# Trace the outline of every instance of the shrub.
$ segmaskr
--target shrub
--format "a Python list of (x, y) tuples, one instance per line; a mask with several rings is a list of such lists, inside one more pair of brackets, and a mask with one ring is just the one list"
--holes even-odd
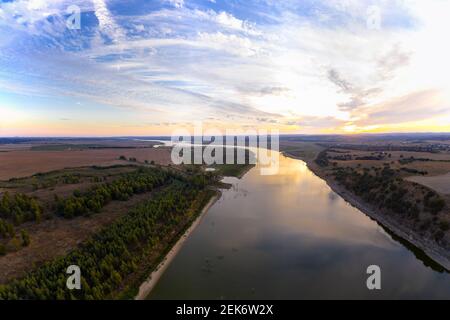
[(30, 237), (27, 231), (23, 229), (24, 230), (21, 230), (22, 245), (23, 247), (27, 247), (30, 243)]

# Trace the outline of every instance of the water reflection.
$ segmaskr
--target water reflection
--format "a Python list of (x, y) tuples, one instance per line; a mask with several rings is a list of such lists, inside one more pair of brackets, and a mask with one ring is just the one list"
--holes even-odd
[[(241, 180), (226, 177), (226, 182), (234, 184), (232, 188), (224, 191), (223, 196), (213, 207), (168, 269), (150, 296), (154, 299), (254, 299), (366, 298), (450, 298), (450, 274), (433, 271), (429, 266), (436, 267), (415, 249), (395, 239), (379, 225), (331, 191), (324, 181), (315, 176), (302, 161), (281, 157), (279, 174), (272, 176), (262, 176), (257, 168), (252, 170)], [(366, 287), (366, 267), (373, 264), (380, 265), (382, 272), (382, 291), (369, 291)]]

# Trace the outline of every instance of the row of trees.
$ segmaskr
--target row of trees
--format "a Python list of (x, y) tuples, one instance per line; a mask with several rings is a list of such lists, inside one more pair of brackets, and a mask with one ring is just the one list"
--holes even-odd
[[(122, 177), (112, 182), (92, 187), (91, 189), (84, 193), (75, 191), (73, 196), (63, 199), (55, 195), (56, 205), (56, 212), (61, 215), (68, 218), (76, 216), (100, 211), (105, 204), (112, 200), (127, 200), (134, 194), (150, 191), (155, 187), (161, 186), (171, 175), (166, 171), (159, 169), (140, 168), (132, 173), (126, 174)], [(40, 202), (35, 198), (22, 193), (18, 193), (11, 195), (6, 191), (0, 198), (0, 219), (19, 225), (28, 221), (35, 221), (39, 222), (42, 218), (43, 208)], [(72, 180), (72, 176), (66, 176), (68, 183), (76, 183), (76, 178)], [(0, 223), (0, 234), (1, 236), (3, 228), (1, 227), (4, 223)]]
[(327, 150), (322, 150), (317, 156), (315, 160), (316, 164), (320, 166), (321, 167), (326, 167), (330, 164), (329, 163), (328, 157)]
[[(16, 280), (6, 285), (0, 286), (0, 299), (100, 299), (111, 298), (129, 275), (136, 271), (137, 267), (161, 241), (164, 237), (179, 229), (179, 222), (192, 214), (193, 205), (198, 201), (199, 193), (205, 194), (201, 188), (187, 180), (172, 179), (170, 185), (159, 191), (149, 200), (137, 206), (126, 215), (101, 231), (81, 246), (65, 256), (47, 263), (20, 280)], [(65, 270), (71, 265), (78, 265), (81, 270), (81, 290), (75, 290), (71, 291), (66, 288), (67, 275)]]
[(75, 191), (73, 196), (63, 199), (56, 196), (55, 198), (57, 214), (69, 218), (76, 216), (85, 215), (95, 213), (100, 211), (102, 207), (112, 200), (127, 201), (132, 195), (151, 191), (157, 187), (162, 186), (173, 175), (164, 170), (151, 168), (140, 168), (134, 172), (126, 174), (120, 178), (111, 182), (95, 186), (83, 193), (79, 191)]
[(40, 221), (42, 216), (42, 207), (36, 199), (21, 193), (14, 194), (12, 197), (7, 191), (2, 196), (0, 202), (0, 218), (11, 221), (15, 224), (19, 225), (24, 222), (29, 221)]
[(13, 237), (15, 236), (15, 232), (13, 224), (1, 218), (0, 219), (0, 238), (6, 238)]
[(41, 189), (52, 188), (59, 184), (57, 183), (68, 184), (77, 184), (81, 182), (81, 176), (78, 174), (65, 174), (59, 177), (45, 177), (45, 174), (36, 174), (33, 178), (32, 182), (31, 183), (33, 190), (33, 191)]

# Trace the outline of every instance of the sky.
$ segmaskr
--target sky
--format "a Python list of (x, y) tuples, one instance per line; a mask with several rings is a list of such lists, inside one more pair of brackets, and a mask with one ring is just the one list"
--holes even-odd
[(205, 128), (245, 130), (278, 129), (282, 133), (321, 134), (342, 133), (415, 132), (450, 132), (450, 45), (448, 40), (450, 1), (442, 0), (242, 0), (132, 0), (126, 1), (108, 0), (0, 0), (0, 136), (106, 136), (169, 135), (177, 129), (190, 126), (200, 121)]

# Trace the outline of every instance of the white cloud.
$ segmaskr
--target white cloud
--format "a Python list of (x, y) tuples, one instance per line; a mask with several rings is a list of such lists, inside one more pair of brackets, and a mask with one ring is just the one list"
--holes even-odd
[(176, 8), (183, 8), (184, 6), (184, 0), (164, 0), (174, 6)]
[(119, 41), (125, 38), (124, 32), (117, 24), (108, 9), (104, 0), (93, 0), (94, 5), (95, 9), (95, 14), (99, 22), (99, 27), (101, 32), (107, 35), (114, 41)]
[[(74, 53), (61, 52), (55, 61), (45, 61), (45, 54), (33, 56), (19, 55), (16, 68), (22, 67), (21, 72), (30, 76), (49, 77), (55, 82), (36, 84), (46, 91), (90, 99), (104, 104), (150, 111), (161, 118), (156, 121), (165, 121), (164, 117), (191, 118), (215, 115), (229, 122), (228, 116), (246, 115), (247, 122), (270, 114), (277, 124), (294, 122), (304, 126), (310, 131), (319, 131), (327, 126), (364, 126), (403, 121), (402, 116), (408, 114), (407, 121), (427, 117), (421, 108), (426, 108), (426, 100), (439, 95), (439, 103), (433, 104), (429, 117), (450, 114), (449, 65), (450, 47), (445, 45), (444, 30), (450, 29), (448, 14), (450, 6), (448, 1), (428, 1), (378, 2), (384, 17), (381, 30), (368, 30), (364, 22), (367, 6), (374, 1), (327, 1), (324, 6), (331, 9), (316, 13), (325, 21), (323, 25), (289, 9), (290, 1), (276, 3), (283, 10), (276, 18), (276, 23), (258, 24), (239, 19), (227, 12), (195, 9), (178, 0), (167, 0), (174, 8), (160, 10), (138, 16), (113, 16), (104, 0), (93, 0), (94, 10), (99, 22), (98, 32), (112, 39), (112, 44), (92, 38), (91, 47)], [(11, 5), (7, 3), (1, 7), (0, 18), (13, 19), (10, 14), (15, 10), (26, 12), (23, 18), (33, 24), (41, 22), (45, 14), (54, 14), (66, 6), (63, 1), (34, 3), (33, 11), (26, 8), (24, 0)], [(42, 30), (19, 24), (16, 29), (42, 34)], [(26, 85), (12, 77), (10, 87), (23, 89)], [(4, 47), (13, 40), (2, 37), (0, 46)], [(344, 22), (332, 20), (341, 15), (347, 17)], [(14, 63), (0, 53), (0, 61)], [(265, 17), (277, 13), (268, 11), (260, 14)], [(127, 36), (127, 32), (137, 32), (132, 36)], [(427, 95), (416, 92), (434, 92)], [(388, 20), (393, 16), (401, 18)]]

